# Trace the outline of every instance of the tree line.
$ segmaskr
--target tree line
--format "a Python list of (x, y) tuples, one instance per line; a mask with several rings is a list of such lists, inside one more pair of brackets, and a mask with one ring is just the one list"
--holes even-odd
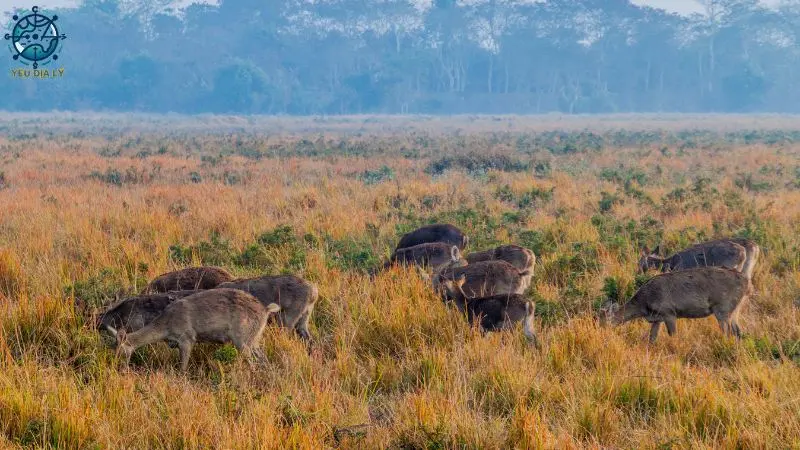
[(776, 7), (766, 8), (756, 0), (701, 0), (706, 14), (682, 16), (620, 0), (434, 0), (429, 4), (407, 0), (222, 0), (217, 6), (193, 5), (176, 12), (169, 1), (87, 0), (78, 8), (46, 11), (59, 14), (59, 25), (67, 35), (60, 58), (54, 65), (66, 69), (62, 78), (42, 80), (15, 79), (9, 73), (21, 65), (9, 56), (0, 58), (9, 88), (0, 99), (0, 109), (16, 111), (71, 110), (307, 115), (379, 113), (438, 114), (481, 113), (746, 112), (799, 112), (800, 89), (795, 89), (795, 73), (800, 72), (800, 0), (784, 0)]

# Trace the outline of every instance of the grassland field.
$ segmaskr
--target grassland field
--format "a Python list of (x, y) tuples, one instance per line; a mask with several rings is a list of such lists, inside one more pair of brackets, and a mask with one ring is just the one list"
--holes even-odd
[[(141, 116), (86, 114), (20, 115), (0, 114), (0, 448), (271, 448), (505, 449), (509, 448), (800, 449), (800, 122), (792, 116), (410, 117), (280, 118)], [(126, 371), (92, 326), (97, 309), (138, 290), (160, 273), (195, 264), (221, 265), (237, 276), (292, 273), (316, 283), (321, 295), (312, 319), (313, 349), (285, 330), (269, 327), (262, 342), (268, 367), (253, 371), (231, 346), (199, 345), (186, 375), (179, 373), (177, 352), (160, 343), (138, 350)], [(754, 275), (755, 294), (742, 311), (743, 340), (723, 336), (713, 318), (678, 321), (678, 334), (647, 345), (648, 324), (641, 320), (614, 329), (598, 327), (595, 312), (607, 300), (625, 302), (648, 276), (635, 274), (640, 248), (660, 244), (666, 255), (699, 240), (731, 236), (750, 237), (764, 249)], [(365, 271), (386, 259), (401, 233), (434, 221), (454, 223), (470, 236), (469, 252), (512, 242), (533, 249), (538, 259), (529, 295), (535, 302), (540, 349), (528, 345), (520, 330), (482, 335), (453, 308), (446, 307), (414, 270), (395, 268), (370, 281)]]

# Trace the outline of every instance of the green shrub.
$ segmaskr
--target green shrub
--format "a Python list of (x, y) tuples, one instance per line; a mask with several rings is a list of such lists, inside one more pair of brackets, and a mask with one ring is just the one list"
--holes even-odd
[(341, 270), (356, 270), (364, 272), (376, 266), (380, 263), (380, 259), (374, 252), (369, 244), (363, 240), (348, 238), (338, 240), (326, 235), (324, 239), (324, 244), (327, 256), (328, 266), (337, 268)]
[(550, 189), (534, 188), (524, 193), (517, 202), (517, 206), (522, 209), (532, 207), (538, 207), (545, 203), (552, 201), (554, 193), (555, 187), (550, 188)]
[(297, 237), (292, 227), (288, 225), (281, 225), (270, 231), (262, 233), (253, 244), (248, 245), (235, 259), (235, 263), (241, 266), (260, 269), (264, 272), (273, 274), (282, 273), (294, 273), (304, 270), (306, 263), (306, 252), (305, 245)]
[(183, 265), (191, 263), (194, 255), (197, 255), (200, 260), (203, 264), (218, 265), (228, 265), (232, 263), (236, 257), (237, 253), (231, 246), (228, 240), (223, 239), (218, 232), (214, 231), (210, 235), (209, 241), (202, 241), (195, 245), (183, 247), (179, 244), (175, 244), (169, 247), (170, 257), (173, 260)]
[(363, 184), (370, 185), (377, 184), (384, 181), (391, 180), (395, 179), (395, 173), (393, 169), (385, 165), (382, 166), (382, 167), (376, 170), (366, 170), (361, 174), (359, 175), (359, 179), (365, 183)]
[[(116, 268), (103, 268), (100, 272), (84, 280), (80, 280), (68, 285), (63, 289), (66, 296), (72, 296), (87, 307), (99, 307), (109, 303), (115, 299), (117, 295), (122, 295), (128, 291), (125, 274), (120, 270)], [(142, 285), (146, 284), (142, 279)]]
[(608, 192), (602, 191), (601, 194), (601, 199), (598, 204), (599, 209), (603, 213), (609, 212), (614, 205), (623, 203), (619, 196), (615, 194), (609, 194)]
[(557, 249), (558, 242), (559, 240), (553, 231), (549, 229), (547, 230), (526, 230), (519, 233), (517, 240), (520, 245), (533, 251), (535, 255), (540, 256), (549, 253), (554, 253)]
[(470, 153), (442, 157), (429, 163), (425, 170), (425, 172), (431, 175), (440, 175), (451, 169), (460, 169), (465, 171), (471, 175), (481, 175), (486, 173), (490, 170), (497, 170), (507, 172), (522, 172), (529, 169), (529, 164), (509, 155), (499, 154), (487, 154), (475, 152), (468, 152)]

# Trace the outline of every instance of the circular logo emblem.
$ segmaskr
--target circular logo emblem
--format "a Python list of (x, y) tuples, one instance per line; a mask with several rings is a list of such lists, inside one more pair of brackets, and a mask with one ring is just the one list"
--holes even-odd
[(40, 14), (38, 6), (33, 6), (32, 13), (21, 17), (15, 15), (11, 18), (16, 22), (10, 34), (5, 34), (4, 38), (11, 41), (11, 49), (14, 60), (20, 60), (24, 63), (33, 62), (33, 68), (37, 69), (40, 63), (45, 64), (58, 59), (57, 53), (60, 49), (61, 40), (66, 39), (66, 34), (60, 34), (56, 24), (58, 16), (48, 17)]

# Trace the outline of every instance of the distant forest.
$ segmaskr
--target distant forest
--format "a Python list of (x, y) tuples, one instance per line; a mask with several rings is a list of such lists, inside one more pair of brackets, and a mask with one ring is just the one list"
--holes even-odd
[(403, 114), (517, 113), (710, 112), (800, 112), (800, 0), (784, 0), (778, 8), (764, 8), (755, 0), (701, 0), (707, 14), (685, 17), (631, 4), (628, 0), (549, 0), (544, 3), (519, 0), (434, 0), (430, 3), (405, 0), (222, 0), (218, 6), (194, 5), (175, 14), (168, 1), (87, 0), (80, 8), (44, 11), (59, 16), (59, 25), (67, 36), (60, 59), (52, 66), (65, 68), (64, 79), (20, 80), (9, 74), (21, 64), (0, 53), (4, 91), (0, 99), (0, 109), (14, 111), (73, 110), (304, 115), (380, 113)]

